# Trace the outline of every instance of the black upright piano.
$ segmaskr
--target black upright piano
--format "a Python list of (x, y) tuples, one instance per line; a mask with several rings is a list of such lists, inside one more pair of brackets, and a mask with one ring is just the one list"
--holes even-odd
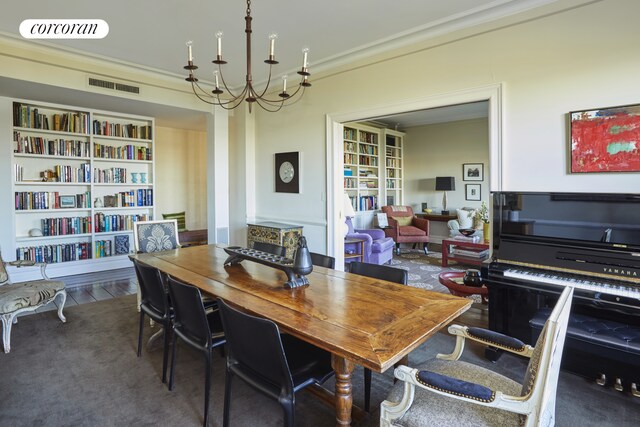
[[(574, 286), (572, 317), (563, 356), (563, 368), (599, 382), (637, 393), (640, 383), (640, 194), (546, 193), (522, 192), (497, 192), (493, 195), (493, 247), (491, 263), (482, 272), (489, 294), (489, 328), (533, 344), (538, 333), (532, 325), (544, 310), (553, 306), (565, 286)], [(487, 357), (495, 359), (500, 355), (488, 348)]]

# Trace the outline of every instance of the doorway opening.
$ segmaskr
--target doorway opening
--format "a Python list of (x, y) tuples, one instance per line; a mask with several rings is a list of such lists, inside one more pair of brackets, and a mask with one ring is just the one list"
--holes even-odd
[(400, 115), (400, 114), (449, 106), (481, 102), (486, 102), (489, 149), (488, 180), (489, 191), (498, 191), (502, 189), (502, 115), (503, 97), (501, 84), (487, 86), (401, 103), (368, 109), (332, 114), (327, 114), (327, 219), (327, 252), (336, 258), (336, 264), (340, 269), (344, 264), (344, 227), (345, 215), (343, 202), (344, 198), (344, 127), (343, 123), (352, 122), (362, 122), (378, 118)]

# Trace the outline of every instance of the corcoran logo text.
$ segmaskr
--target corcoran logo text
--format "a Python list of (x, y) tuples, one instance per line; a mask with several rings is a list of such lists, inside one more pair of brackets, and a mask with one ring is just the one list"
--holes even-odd
[(627, 276), (638, 277), (637, 272), (629, 270), (627, 270), (617, 269), (604, 267), (603, 269), (605, 273)]
[(26, 19), (20, 25), (19, 30), (22, 37), (29, 39), (101, 39), (107, 36), (109, 30), (109, 26), (104, 20), (98, 19)]

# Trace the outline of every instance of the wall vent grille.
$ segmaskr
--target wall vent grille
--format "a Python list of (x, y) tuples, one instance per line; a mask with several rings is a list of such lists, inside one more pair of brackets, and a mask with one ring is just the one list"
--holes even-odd
[(115, 90), (123, 92), (138, 94), (140, 93), (140, 88), (135, 86), (120, 83), (89, 77), (89, 86), (99, 87), (105, 89)]

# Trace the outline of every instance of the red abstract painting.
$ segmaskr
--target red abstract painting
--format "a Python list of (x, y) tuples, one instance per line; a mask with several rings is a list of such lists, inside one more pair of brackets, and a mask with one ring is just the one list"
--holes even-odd
[(571, 173), (592, 172), (640, 172), (640, 105), (630, 105), (596, 110), (571, 112)]

